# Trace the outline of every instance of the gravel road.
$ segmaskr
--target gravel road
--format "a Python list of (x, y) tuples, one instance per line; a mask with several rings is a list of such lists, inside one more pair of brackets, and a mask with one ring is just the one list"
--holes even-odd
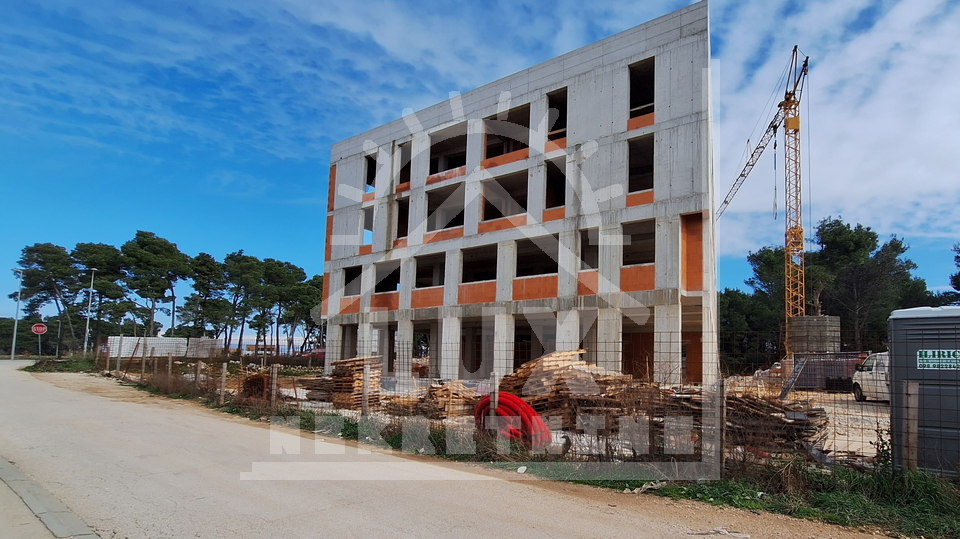
[[(0, 361), (0, 454), (57, 497), (103, 538), (170, 538), (463, 537), (609, 537), (674, 538), (737, 533), (754, 538), (865, 537), (869, 535), (829, 525), (696, 503), (546, 481), (512, 481), (510, 473), (378, 451), (371, 454), (353, 447), (320, 442), (315, 453), (313, 440), (304, 439), (302, 455), (270, 455), (270, 429), (258, 423), (208, 410), (194, 403), (155, 397), (96, 376), (72, 374), (31, 375), (17, 370), (24, 362)], [(285, 480), (255, 480), (280, 474)]]

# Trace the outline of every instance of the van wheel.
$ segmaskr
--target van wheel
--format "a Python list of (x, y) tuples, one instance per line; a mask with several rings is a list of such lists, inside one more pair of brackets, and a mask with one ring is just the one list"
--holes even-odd
[(856, 401), (863, 402), (867, 400), (865, 395), (863, 393), (861, 388), (858, 384), (854, 384), (853, 389), (853, 393)]

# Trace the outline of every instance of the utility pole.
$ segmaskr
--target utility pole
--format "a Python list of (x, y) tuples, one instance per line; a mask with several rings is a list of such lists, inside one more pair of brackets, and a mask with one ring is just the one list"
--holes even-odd
[(17, 297), (17, 305), (15, 315), (15, 321), (12, 340), (11, 353), (10, 360), (15, 359), (15, 351), (17, 338), (18, 324), (20, 313), (20, 307), (22, 288), (23, 270), (14, 268), (13, 271), (18, 272), (20, 280)]
[(97, 268), (90, 268), (91, 272), (90, 287), (88, 290), (88, 297), (87, 316), (83, 350), (85, 356), (88, 351), (88, 345), (90, 330), (90, 321), (92, 304), (93, 286), (95, 272), (98, 271)]

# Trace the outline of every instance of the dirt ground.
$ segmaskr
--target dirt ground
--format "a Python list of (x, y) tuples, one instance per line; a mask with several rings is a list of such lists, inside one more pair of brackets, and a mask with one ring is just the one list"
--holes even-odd
[[(711, 505), (689, 500), (672, 500), (651, 495), (627, 494), (614, 490), (543, 480), (519, 479), (516, 473), (493, 470), (474, 464), (455, 463), (421, 456), (384, 451), (404, 458), (433, 463), (439, 466), (459, 469), (512, 482), (522, 482), (561, 496), (575, 497), (586, 507), (595, 508), (600, 515), (636, 516), (638, 525), (645, 521), (670, 522), (685, 529), (688, 536), (722, 536), (762, 538), (835, 538), (840, 539), (877, 536), (877, 530), (856, 530), (817, 522), (795, 519), (785, 516)], [(185, 414), (198, 414), (217, 417), (221, 420), (265, 428), (266, 424), (210, 410), (194, 402), (176, 400), (155, 396), (128, 386), (122, 386), (113, 379), (92, 375), (52, 373), (41, 373), (33, 375), (38, 379), (67, 390), (85, 392), (112, 400), (180, 410)], [(377, 448), (374, 452), (385, 452)]]

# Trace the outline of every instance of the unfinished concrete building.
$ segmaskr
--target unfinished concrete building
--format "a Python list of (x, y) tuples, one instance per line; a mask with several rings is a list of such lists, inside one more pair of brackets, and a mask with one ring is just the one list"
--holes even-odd
[(437, 104), (333, 145), (330, 166), (323, 313), (327, 321), (327, 362), (376, 352), (384, 356), (384, 375), (409, 376), (412, 357), (428, 356), (431, 378), (477, 379), (510, 372), (523, 362), (554, 350), (587, 349), (586, 359), (605, 368), (670, 385), (713, 381), (716, 377), (714, 224), (707, 4), (701, 2)]

